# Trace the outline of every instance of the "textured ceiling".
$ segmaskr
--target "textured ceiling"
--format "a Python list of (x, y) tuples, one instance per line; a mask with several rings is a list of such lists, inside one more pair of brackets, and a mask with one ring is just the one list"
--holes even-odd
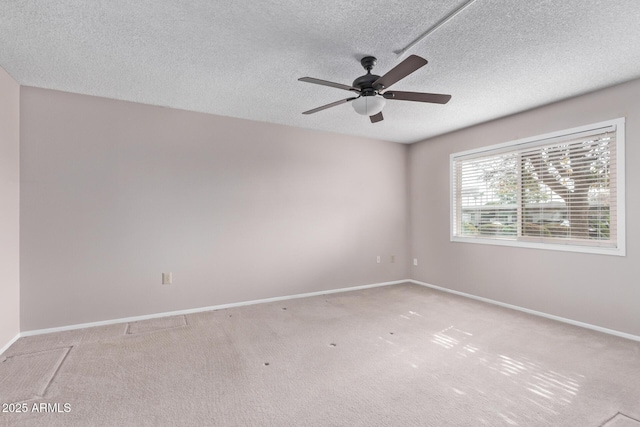
[(394, 89), (452, 94), (453, 98), (446, 106), (389, 100), (384, 110), (385, 121), (373, 124), (346, 104), (304, 117), (300, 112), (351, 96), (346, 91), (296, 81), (299, 77), (308, 76), (348, 84), (364, 73), (358, 61), (365, 54), (379, 58), (374, 72), (381, 75), (399, 62), (394, 52), (403, 48), (467, 0), (444, 1), (406, 0), (328, 0), (320, 1), (286, 0), (257, 1), (163, 0), (0, 0), (0, 65), (21, 84), (281, 124), (408, 143), (640, 77), (640, 0), (478, 0), (408, 52), (428, 58), (429, 64), (395, 85)]

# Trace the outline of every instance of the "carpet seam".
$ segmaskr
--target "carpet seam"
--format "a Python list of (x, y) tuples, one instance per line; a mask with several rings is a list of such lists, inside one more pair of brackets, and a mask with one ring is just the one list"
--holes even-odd
[(67, 358), (73, 347), (73, 345), (72, 345), (68, 347), (66, 352), (60, 361), (58, 365), (50, 379), (47, 383), (39, 397), (44, 398), (49, 387), (56, 377), (62, 366)]

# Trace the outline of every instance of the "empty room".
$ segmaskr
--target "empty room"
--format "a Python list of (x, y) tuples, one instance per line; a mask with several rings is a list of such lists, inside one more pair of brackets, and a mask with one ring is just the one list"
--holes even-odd
[(505, 0), (266, 2), (36, 0), (0, 2), (0, 316), (0, 426), (503, 426), (640, 427), (640, 167), (640, 3), (636, 0), (509, 1)]

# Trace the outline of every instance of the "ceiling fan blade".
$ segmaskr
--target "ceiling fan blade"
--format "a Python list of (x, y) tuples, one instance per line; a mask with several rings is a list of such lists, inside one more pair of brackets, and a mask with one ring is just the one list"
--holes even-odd
[(309, 77), (298, 78), (299, 81), (311, 83), (326, 86), (352, 91), (360, 92), (360, 90), (352, 86), (342, 84), (328, 81)]
[(351, 97), (353, 98), (349, 98), (341, 100), (310, 110), (301, 113), (307, 115), (311, 114), (339, 105), (349, 102), (357, 98), (358, 97)]
[(412, 101), (432, 103), (445, 104), (451, 99), (451, 95), (416, 92), (393, 91), (382, 93), (382, 96), (386, 99)]
[(379, 90), (385, 88), (389, 87), (400, 80), (404, 78), (418, 69), (427, 64), (427, 60), (416, 55), (411, 55), (403, 61), (384, 75), (376, 80), (373, 84), (373, 87)]
[(384, 119), (382, 113), (382, 112), (379, 113), (375, 115), (371, 116), (370, 117), (371, 123), (376, 123), (381, 121)]

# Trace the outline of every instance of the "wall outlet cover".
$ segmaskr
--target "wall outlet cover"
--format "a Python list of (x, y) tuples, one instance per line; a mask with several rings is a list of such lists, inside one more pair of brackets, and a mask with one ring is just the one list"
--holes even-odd
[(166, 273), (162, 273), (162, 284), (165, 285), (172, 284), (172, 273), (170, 272)]

